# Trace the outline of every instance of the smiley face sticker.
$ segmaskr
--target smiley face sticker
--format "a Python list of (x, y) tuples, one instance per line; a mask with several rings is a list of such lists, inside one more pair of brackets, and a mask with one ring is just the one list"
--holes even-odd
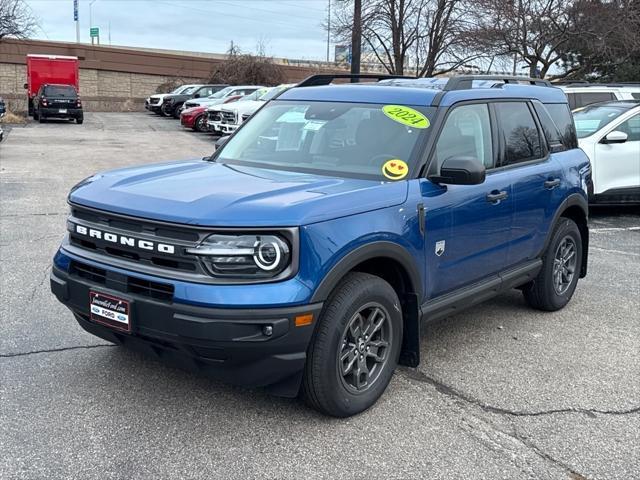
[(387, 178), (391, 180), (400, 180), (406, 177), (409, 171), (408, 166), (404, 161), (397, 159), (393, 159), (384, 163), (382, 167), (382, 174)]

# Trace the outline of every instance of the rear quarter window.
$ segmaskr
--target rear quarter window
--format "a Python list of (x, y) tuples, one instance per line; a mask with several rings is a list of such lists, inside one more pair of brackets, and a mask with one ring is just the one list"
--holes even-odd
[[(578, 144), (573, 117), (567, 104), (545, 104), (544, 107), (557, 129), (559, 136), (559, 141), (568, 149), (577, 148)], [(538, 111), (538, 104), (533, 104), (537, 112), (546, 134), (547, 127), (546, 129), (542, 116)], [(552, 141), (548, 136), (550, 142)]]

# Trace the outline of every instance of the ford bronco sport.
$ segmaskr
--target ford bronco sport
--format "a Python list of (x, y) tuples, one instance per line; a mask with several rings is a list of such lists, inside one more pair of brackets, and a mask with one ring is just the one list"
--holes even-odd
[(551, 312), (566, 306), (587, 269), (587, 188), (590, 181), (590, 162), (579, 148), (565, 93), (543, 80), (499, 77), (455, 77), (448, 80), (392, 78), (359, 75), (379, 82), (332, 85), (334, 74), (311, 77), (266, 104), (209, 158), (101, 172), (78, 183), (69, 194), (68, 232), (53, 262), (51, 289), (85, 330), (106, 340), (207, 372), (225, 381), (268, 390), (283, 396), (303, 395), (311, 406), (329, 415), (345, 417), (371, 407), (386, 389), (397, 364), (417, 366), (420, 359), (420, 321), (442, 318), (512, 288), (520, 288), (531, 307)]

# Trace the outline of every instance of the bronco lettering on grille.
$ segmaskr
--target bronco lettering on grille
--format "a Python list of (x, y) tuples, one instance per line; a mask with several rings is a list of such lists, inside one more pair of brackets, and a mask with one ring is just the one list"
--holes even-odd
[(141, 249), (151, 251), (155, 251), (167, 254), (175, 254), (175, 247), (172, 245), (154, 242), (116, 234), (95, 229), (75, 224), (75, 231), (77, 234), (103, 240), (112, 243)]

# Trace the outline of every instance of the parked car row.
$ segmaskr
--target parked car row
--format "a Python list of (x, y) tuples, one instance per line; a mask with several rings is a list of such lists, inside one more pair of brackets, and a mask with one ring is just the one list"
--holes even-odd
[(266, 87), (258, 85), (240, 85), (232, 86), (221, 84), (203, 84), (201, 85), (184, 85), (167, 94), (155, 94), (147, 98), (145, 102), (145, 108), (150, 111), (168, 117), (180, 118), (181, 125), (197, 132), (209, 132), (219, 135), (228, 135), (232, 133), (247, 119), (268, 101), (274, 98), (285, 90), (291, 87), (295, 84), (282, 84), (276, 87)]

